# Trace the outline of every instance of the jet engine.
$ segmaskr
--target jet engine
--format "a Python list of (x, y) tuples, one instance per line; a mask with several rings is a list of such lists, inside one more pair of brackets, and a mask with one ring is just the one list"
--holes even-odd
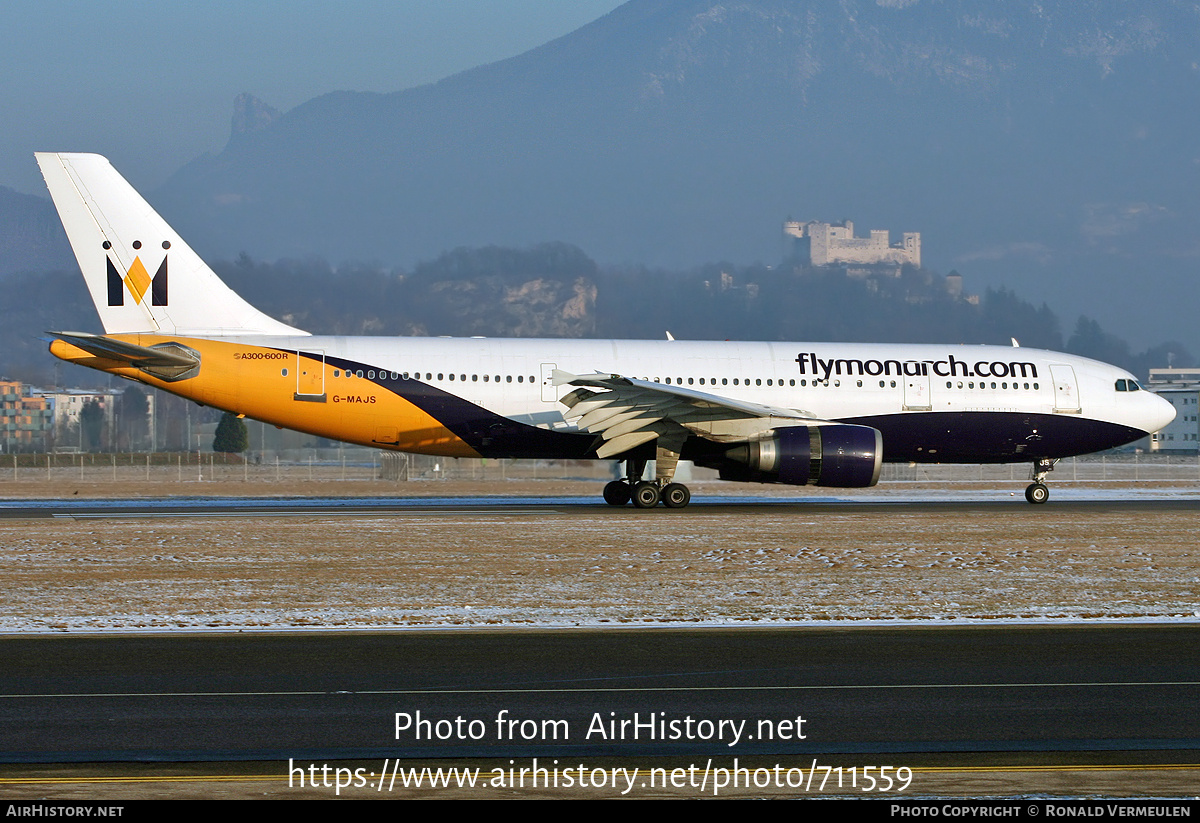
[(882, 436), (878, 430), (866, 426), (842, 424), (776, 428), (770, 437), (748, 442), (725, 452), (726, 461), (719, 471), (722, 479), (741, 481), (836, 487), (868, 487), (878, 483), (882, 460)]

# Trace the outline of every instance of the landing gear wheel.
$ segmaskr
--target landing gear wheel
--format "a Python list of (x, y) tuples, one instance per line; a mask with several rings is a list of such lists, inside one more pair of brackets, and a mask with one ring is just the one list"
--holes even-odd
[(605, 486), (603, 492), (603, 497), (606, 503), (612, 506), (622, 506), (628, 503), (631, 497), (631, 489), (629, 485), (623, 481), (615, 480)]
[(690, 501), (690, 492), (685, 485), (678, 483), (669, 483), (662, 491), (662, 501), (665, 506), (669, 508), (682, 508), (687, 506)]
[(1030, 504), (1042, 504), (1048, 501), (1049, 495), (1048, 487), (1041, 483), (1033, 483), (1026, 488), (1025, 493), (1025, 497)]
[(647, 481), (638, 482), (633, 488), (632, 493), (632, 503), (637, 508), (648, 509), (656, 507), (660, 500), (660, 493), (659, 488), (655, 483)]

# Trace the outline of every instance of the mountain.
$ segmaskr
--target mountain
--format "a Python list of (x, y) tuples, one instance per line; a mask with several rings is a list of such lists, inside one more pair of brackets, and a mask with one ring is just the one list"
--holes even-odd
[(320, 256), (406, 265), (458, 246), (520, 246), (555, 240), (577, 245), (600, 262), (677, 266), (709, 260), (779, 260), (783, 219), (854, 219), (860, 227), (922, 232), (925, 264), (1089, 314), (1141, 343), (1191, 334), (1191, 307), (1200, 296), (1197, 241), (1200, 102), (1200, 15), (1190, 3), (1068, 0), (844, 0), (834, 3), (806, 0), (633, 0), (597, 21), (520, 56), (392, 94), (342, 92), (324, 95), (281, 115), (258, 118), (220, 153), (183, 168), (153, 199), (204, 254), (229, 258), (244, 250), (259, 258)]
[(49, 199), (19, 193), (0, 185), (0, 277), (17, 272), (26, 271), (74, 268), (75, 261), (57, 213)]

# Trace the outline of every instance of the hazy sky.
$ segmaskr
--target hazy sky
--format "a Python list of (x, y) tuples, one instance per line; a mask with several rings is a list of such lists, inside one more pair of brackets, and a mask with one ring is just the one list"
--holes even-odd
[(0, 12), (0, 113), (0, 184), (27, 193), (46, 194), (31, 153), (38, 150), (96, 152), (107, 155), (136, 188), (150, 189), (199, 154), (220, 151), (228, 138), (233, 99), (246, 90), (283, 112), (324, 92), (342, 90), (389, 92), (433, 81), (465, 69), (509, 57), (574, 30), (620, 5), (616, 0), (345, 0), (338, 3), (271, 0), (206, 0), (196, 3), (114, 0), (110, 2), (51, 0), (41, 3), (16, 0)]

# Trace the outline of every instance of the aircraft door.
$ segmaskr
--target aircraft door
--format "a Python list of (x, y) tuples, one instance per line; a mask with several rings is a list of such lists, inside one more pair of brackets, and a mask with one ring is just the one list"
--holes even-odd
[(1054, 411), (1058, 413), (1077, 413), (1081, 411), (1076, 378), (1073, 367), (1063, 364), (1050, 364), (1051, 377), (1054, 383)]
[(326, 402), (326, 396), (324, 386), (324, 351), (307, 352), (299, 351), (296, 354), (296, 390), (293, 398), (298, 401), (321, 402)]
[(541, 394), (542, 401), (553, 403), (558, 401), (558, 387), (553, 385), (553, 372), (556, 368), (556, 364), (552, 363), (542, 363), (540, 376)]

